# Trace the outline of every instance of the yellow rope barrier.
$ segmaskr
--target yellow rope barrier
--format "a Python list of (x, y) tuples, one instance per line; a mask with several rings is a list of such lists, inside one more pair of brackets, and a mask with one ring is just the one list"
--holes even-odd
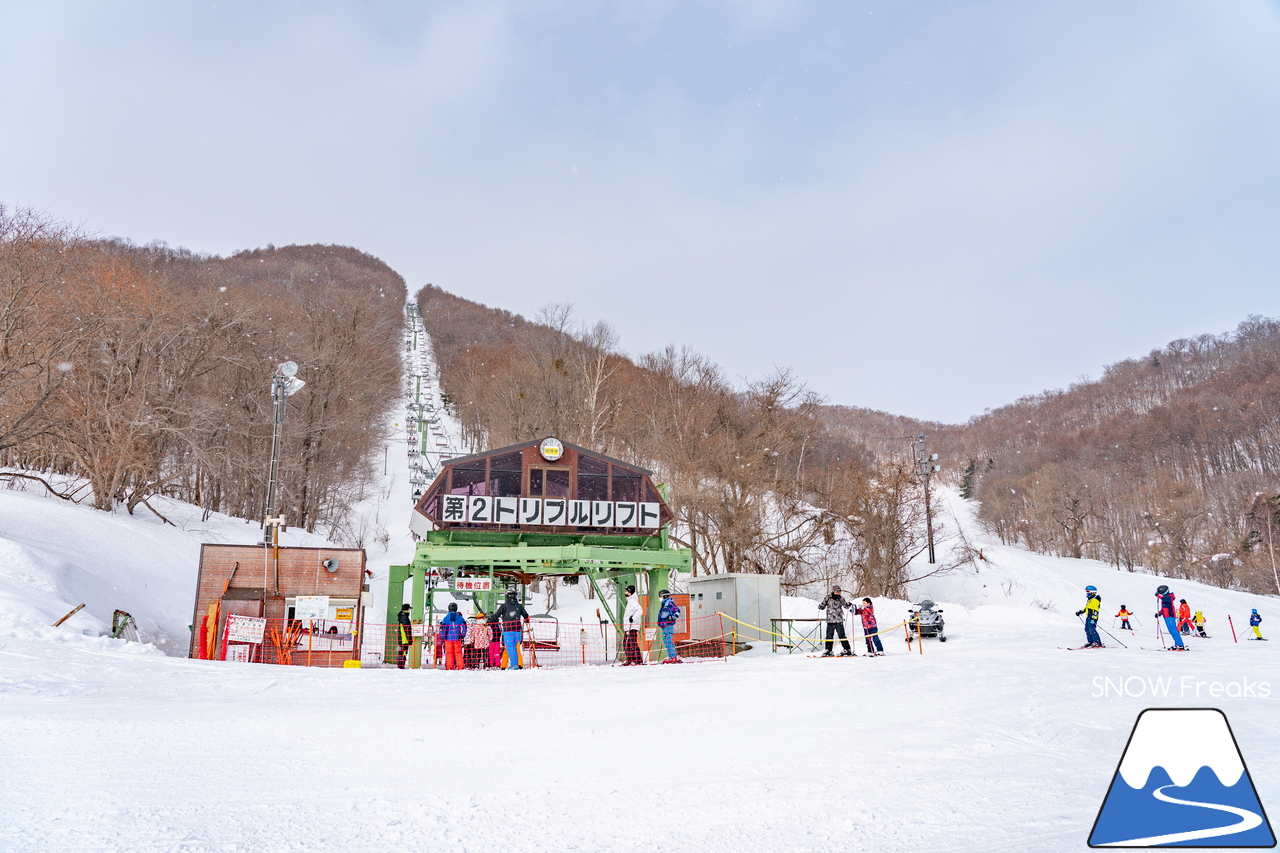
[[(721, 612), (717, 614), (726, 619), (757, 631), (764, 634), (787, 639), (809, 640), (813, 639), (807, 637), (783, 634), (767, 630), (736, 619)], [(897, 627), (901, 627), (907, 624), (907, 620), (906, 620), (888, 628), (879, 627), (869, 636), (874, 636), (880, 633), (896, 630)], [(824, 642), (826, 641), (818, 638), (817, 642)]]

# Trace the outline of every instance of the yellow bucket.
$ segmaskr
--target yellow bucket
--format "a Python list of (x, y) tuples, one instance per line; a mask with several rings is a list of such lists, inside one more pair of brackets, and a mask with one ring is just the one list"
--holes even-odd
[(362, 668), (361, 661), (357, 660), (347, 660), (343, 662), (343, 668)]

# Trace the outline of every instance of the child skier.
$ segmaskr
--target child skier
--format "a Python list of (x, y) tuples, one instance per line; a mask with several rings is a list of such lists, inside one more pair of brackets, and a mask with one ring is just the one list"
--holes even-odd
[(1196, 628), (1199, 636), (1205, 638), (1209, 638), (1205, 631), (1204, 626), (1207, 621), (1201, 610), (1196, 610), (1192, 621)]
[(831, 594), (818, 604), (818, 608), (826, 611), (826, 650), (821, 657), (831, 657), (833, 653), (834, 637), (839, 636), (843, 649), (841, 656), (854, 656), (853, 652), (845, 633), (843, 621), (845, 608), (852, 608), (852, 604), (843, 598), (841, 587), (837, 585), (832, 587)]
[(1122, 620), (1120, 628), (1132, 631), (1129, 620), (1132, 613), (1127, 610), (1127, 605), (1122, 604), (1120, 609), (1116, 616)]
[(1084, 608), (1076, 612), (1077, 616), (1085, 615), (1084, 623), (1086, 638), (1086, 648), (1103, 648), (1097, 629), (1097, 624), (1100, 613), (1100, 603), (1101, 599), (1094, 585), (1085, 586), (1087, 598)]
[(663, 589), (659, 593), (662, 602), (658, 616), (658, 624), (662, 632), (663, 638), (667, 653), (667, 657), (662, 663), (683, 663), (677, 653), (674, 641), (675, 626), (680, 616), (680, 609), (668, 590)]
[(871, 598), (863, 598), (861, 607), (855, 606), (854, 612), (861, 616), (867, 650), (868, 655), (879, 656), (884, 655), (883, 648), (878, 633), (878, 628)]
[(1188, 603), (1185, 599), (1180, 599), (1178, 611), (1178, 627), (1181, 634), (1188, 635), (1192, 634), (1192, 613)]
[(1248, 639), (1265, 640), (1265, 639), (1260, 632), (1260, 625), (1262, 618), (1256, 609), (1253, 609), (1250, 617), (1249, 624), (1252, 628), (1256, 637)]
[(1163, 584), (1157, 587), (1156, 594), (1159, 601), (1159, 611), (1154, 615), (1158, 619), (1163, 619), (1174, 644), (1170, 649), (1180, 651), (1187, 650), (1178, 631), (1174, 605), (1174, 594), (1170, 591), (1168, 586)]

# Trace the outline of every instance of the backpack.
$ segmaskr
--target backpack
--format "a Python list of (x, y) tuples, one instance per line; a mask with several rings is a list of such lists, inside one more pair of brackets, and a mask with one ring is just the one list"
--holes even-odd
[(673, 623), (677, 621), (680, 615), (681, 609), (675, 602), (673, 598), (667, 598), (663, 603), (659, 615), (659, 621), (665, 623)]

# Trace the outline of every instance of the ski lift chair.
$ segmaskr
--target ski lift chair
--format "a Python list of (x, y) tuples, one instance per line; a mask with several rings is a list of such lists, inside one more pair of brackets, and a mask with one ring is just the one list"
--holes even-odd
[(536, 651), (559, 651), (559, 619), (548, 614), (531, 615), (530, 622), (530, 638), (523, 641), (524, 648), (533, 648)]

